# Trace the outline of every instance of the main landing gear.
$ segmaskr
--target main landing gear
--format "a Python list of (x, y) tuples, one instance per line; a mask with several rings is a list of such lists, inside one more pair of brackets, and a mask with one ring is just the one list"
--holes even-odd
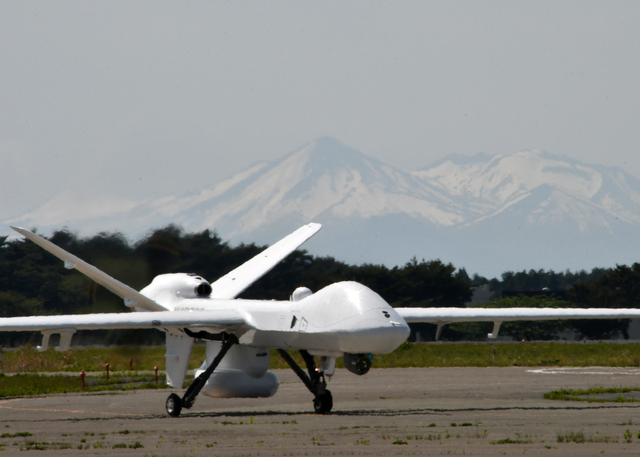
[[(306, 364), (308, 374), (296, 363), (286, 351), (279, 349), (277, 350), (314, 396), (313, 404), (316, 414), (325, 414), (332, 410), (333, 402), (331, 392), (326, 388), (327, 384), (323, 372), (316, 367), (313, 357), (305, 350), (299, 350)], [(182, 398), (175, 393), (171, 393), (166, 400), (166, 412), (173, 417), (178, 417), (184, 407), (188, 409), (193, 406), (195, 399), (231, 347), (239, 342), (235, 336), (224, 334), (221, 349), (207, 369), (198, 376), (189, 387)]]
[(317, 369), (313, 358), (306, 350), (299, 350), (307, 366), (308, 376), (285, 350), (278, 349), (278, 352), (289, 365), (315, 397), (313, 401), (315, 412), (319, 414), (324, 414), (332, 410), (333, 402), (331, 392), (326, 387), (326, 381), (323, 373)]
[(169, 415), (173, 417), (178, 417), (184, 407), (188, 409), (193, 406), (195, 399), (211, 375), (233, 344), (239, 343), (237, 339), (234, 335), (225, 335), (223, 341), (221, 349), (207, 369), (196, 378), (186, 391), (182, 399), (175, 393), (170, 394), (166, 402), (166, 410)]

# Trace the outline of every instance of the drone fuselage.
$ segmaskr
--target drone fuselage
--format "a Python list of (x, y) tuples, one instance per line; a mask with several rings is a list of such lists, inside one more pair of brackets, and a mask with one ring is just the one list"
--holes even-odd
[[(344, 353), (374, 353), (379, 354), (392, 352), (406, 340), (410, 331), (408, 325), (384, 299), (364, 285), (354, 282), (341, 282), (330, 285), (313, 294), (309, 294), (298, 300), (289, 301), (236, 299), (230, 300), (198, 296), (194, 291), (203, 283), (201, 278), (183, 274), (172, 274), (158, 276), (142, 293), (170, 311), (210, 311), (231, 310), (244, 317), (245, 325), (234, 331), (240, 344), (255, 347), (287, 349), (305, 349), (318, 355), (340, 356)], [(188, 327), (195, 332), (209, 330), (201, 327)]]

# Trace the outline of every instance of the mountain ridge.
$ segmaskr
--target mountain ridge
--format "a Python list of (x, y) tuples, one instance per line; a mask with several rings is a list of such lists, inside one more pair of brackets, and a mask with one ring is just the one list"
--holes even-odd
[[(498, 275), (506, 270), (575, 268), (586, 269), (630, 262), (640, 256), (640, 250), (630, 238), (640, 229), (640, 180), (618, 168), (585, 164), (577, 160), (536, 150), (497, 155), (448, 156), (418, 171), (403, 171), (351, 148), (330, 137), (324, 137), (306, 144), (275, 160), (258, 162), (214, 186), (194, 193), (137, 202), (121, 201), (120, 205), (103, 203), (110, 211), (101, 217), (94, 211), (86, 219), (70, 213), (65, 225), (81, 228), (103, 227), (96, 231), (124, 227), (142, 230), (174, 223), (189, 231), (211, 229), (232, 242), (272, 243), (299, 226), (312, 221), (325, 224), (324, 232), (304, 246), (316, 255), (330, 255), (350, 263), (402, 264), (412, 258), (437, 258), (485, 275)], [(37, 221), (45, 215), (55, 223), (55, 207), (64, 203), (55, 197), (49, 203), (23, 216), (5, 222), (43, 228)], [(56, 224), (50, 226), (59, 229), (63, 211)]]

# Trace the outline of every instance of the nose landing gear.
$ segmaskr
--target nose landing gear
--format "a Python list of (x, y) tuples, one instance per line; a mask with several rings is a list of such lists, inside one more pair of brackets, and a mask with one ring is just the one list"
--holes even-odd
[(288, 353), (282, 349), (278, 349), (278, 352), (298, 376), (309, 390), (314, 396), (313, 404), (315, 412), (319, 414), (324, 414), (330, 412), (333, 406), (333, 402), (331, 392), (326, 387), (326, 381), (323, 372), (319, 371), (316, 366), (313, 357), (305, 350), (299, 350), (306, 364), (308, 373), (304, 372)]
[(317, 414), (324, 414), (332, 410), (333, 403), (332, 396), (330, 391), (325, 389), (325, 392), (316, 396), (313, 401), (314, 409)]

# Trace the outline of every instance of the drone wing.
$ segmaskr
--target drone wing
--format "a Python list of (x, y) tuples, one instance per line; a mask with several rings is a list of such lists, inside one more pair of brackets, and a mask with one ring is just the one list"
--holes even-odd
[(227, 331), (246, 324), (245, 319), (236, 311), (229, 309), (206, 311), (178, 311), (90, 314), (16, 317), (0, 318), (0, 331), (48, 331), (54, 333), (58, 331), (109, 329), (143, 329), (154, 328), (162, 330), (168, 330), (188, 328), (209, 329), (218, 332)]
[(115, 279), (91, 265), (45, 239), (26, 229), (12, 226), (13, 229), (47, 251), (64, 261), (65, 268), (70, 269), (75, 269), (79, 271), (107, 289), (124, 299), (127, 306), (135, 306), (150, 311), (165, 311), (165, 308), (127, 285)]
[(212, 288), (211, 297), (219, 299), (231, 299), (236, 297), (256, 281), (269, 271), (306, 241), (318, 232), (322, 226), (316, 223), (311, 223), (300, 228), (243, 264), (217, 280), (211, 284)]
[(493, 333), (488, 334), (488, 338), (496, 338), (501, 323), (511, 321), (551, 320), (572, 319), (624, 319), (640, 317), (640, 309), (577, 308), (474, 308), (394, 308), (397, 313), (408, 323), (431, 323), (439, 325), (436, 335), (438, 339), (444, 325), (453, 323), (489, 321), (494, 323)]

